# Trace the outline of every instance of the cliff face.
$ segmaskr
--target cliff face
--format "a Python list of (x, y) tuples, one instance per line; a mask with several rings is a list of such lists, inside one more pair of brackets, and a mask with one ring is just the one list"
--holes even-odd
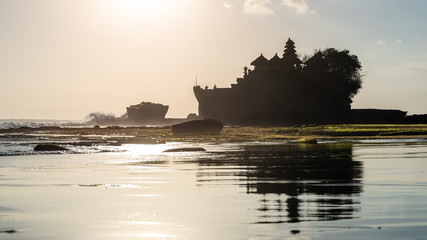
[(262, 55), (252, 62), (253, 69), (244, 68), (244, 76), (237, 79), (237, 83), (230, 88), (217, 88), (211, 89), (195, 86), (193, 90), (199, 103), (199, 114), (201, 118), (219, 120), (226, 124), (251, 125), (270, 125), (339, 122), (346, 120), (349, 116), (353, 96), (357, 93), (361, 86), (360, 63), (355, 55), (350, 55), (348, 51), (338, 51), (334, 49), (327, 49), (322, 52), (318, 52), (304, 62), (298, 59), (293, 42), (289, 39), (286, 45), (282, 59), (277, 54), (269, 60)]
[(233, 88), (213, 89), (202, 89), (199, 85), (193, 88), (196, 97), (199, 103), (199, 114), (202, 119), (216, 119), (226, 124), (249, 125), (274, 125), (304, 123), (314, 123), (338, 121), (342, 121), (348, 116), (351, 100), (345, 102), (339, 101), (319, 101), (315, 95), (309, 94), (299, 94), (300, 84), (294, 83), (260, 83), (246, 86), (234, 86)]
[(231, 99), (232, 93), (231, 88), (213, 89), (203, 89), (199, 86), (195, 86), (193, 89), (195, 96), (199, 103), (198, 112), (199, 110), (199, 116), (203, 119), (215, 119), (222, 122), (229, 122), (232, 117), (231, 112), (231, 107), (226, 103), (232, 103)]

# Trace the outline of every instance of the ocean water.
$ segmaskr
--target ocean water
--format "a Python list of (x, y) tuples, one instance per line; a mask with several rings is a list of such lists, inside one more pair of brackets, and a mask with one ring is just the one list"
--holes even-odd
[(383, 140), (340, 143), (336, 142), (321, 142), (315, 145), (295, 144), (238, 143), (228, 144), (191, 144), (195, 147), (204, 147), (208, 152), (164, 153), (166, 149), (190, 145), (183, 143), (171, 143), (151, 145), (135, 144), (121, 146), (115, 151), (86, 154), (24, 154), (0, 156), (0, 239), (286, 239), (290, 240), (341, 239), (427, 239), (427, 173), (427, 141), (413, 139), (409, 140)]

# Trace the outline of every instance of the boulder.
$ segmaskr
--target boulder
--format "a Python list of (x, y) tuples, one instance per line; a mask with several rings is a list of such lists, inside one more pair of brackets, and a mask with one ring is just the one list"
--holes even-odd
[(34, 151), (64, 151), (68, 150), (67, 148), (54, 144), (40, 144), (34, 147)]
[(318, 143), (316, 139), (312, 138), (303, 138), (298, 140), (299, 143), (308, 144), (316, 144)]
[(219, 135), (222, 129), (223, 129), (223, 124), (220, 122), (215, 120), (209, 119), (205, 119), (207, 120), (197, 120), (189, 121), (178, 124), (172, 125), (172, 131), (173, 135)]

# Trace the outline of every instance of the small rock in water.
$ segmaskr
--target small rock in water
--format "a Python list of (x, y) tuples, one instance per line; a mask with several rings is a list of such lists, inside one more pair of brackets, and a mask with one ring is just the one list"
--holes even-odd
[(291, 234), (295, 235), (300, 233), (300, 230), (291, 230), (291, 232), (290, 230)]
[(317, 144), (317, 140), (313, 138), (302, 138), (304, 139), (300, 139), (299, 142), (299, 143), (312, 144)]
[(54, 144), (40, 144), (34, 147), (34, 151), (64, 151), (68, 150), (67, 148)]
[(187, 147), (183, 148), (176, 148), (164, 150), (163, 152), (205, 152), (206, 150), (206, 149), (198, 147)]

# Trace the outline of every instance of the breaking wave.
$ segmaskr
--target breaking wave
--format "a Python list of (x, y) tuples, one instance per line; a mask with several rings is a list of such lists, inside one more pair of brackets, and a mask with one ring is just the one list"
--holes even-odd
[(97, 112), (93, 112), (93, 113), (88, 114), (85, 119), (87, 124), (96, 124), (100, 122), (111, 120), (117, 119), (116, 118), (116, 116), (114, 114), (110, 113)]
[(69, 127), (75, 126), (75, 127), (87, 125), (87, 123), (83, 121), (69, 120), (50, 120), (30, 119), (2, 119), (4, 120), (0, 120), (0, 129), (15, 129), (23, 127), (29, 127), (33, 128), (53, 126), (56, 127), (64, 127), (71, 126)]

